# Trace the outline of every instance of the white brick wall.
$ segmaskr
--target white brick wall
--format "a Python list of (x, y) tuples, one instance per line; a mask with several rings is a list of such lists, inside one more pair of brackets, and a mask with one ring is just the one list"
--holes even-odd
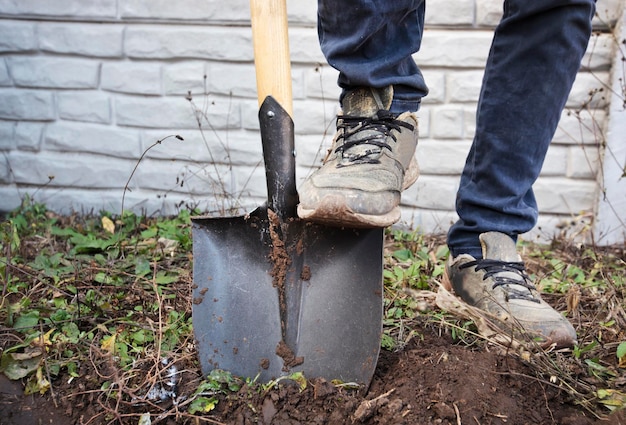
[[(26, 193), (36, 193), (36, 199), (59, 211), (120, 211), (124, 187), (140, 155), (152, 145), (129, 184), (132, 191), (126, 193), (125, 208), (167, 214), (186, 204), (217, 212), (234, 204), (248, 209), (262, 202), (265, 192), (260, 143), (248, 0), (177, 0), (101, 0), (92, 3), (81, 0), (0, 0), (0, 210), (12, 210)], [(455, 219), (454, 199), (460, 173), (475, 130), (474, 114), (493, 29), (502, 13), (502, 3), (489, 0), (429, 0), (422, 49), (416, 56), (431, 89), (419, 113), (421, 140), (417, 150), (423, 176), (403, 196), (403, 222), (429, 232), (444, 232)], [(600, 193), (606, 188), (601, 176), (603, 134), (609, 120), (611, 67), (616, 62), (615, 45), (605, 26), (619, 21), (621, 0), (599, 0), (596, 26), (598, 33), (594, 35), (536, 187), (541, 213), (540, 226), (527, 237), (550, 237), (563, 220), (595, 214)], [(319, 48), (316, 31), (316, 1), (288, 0), (298, 171), (301, 180), (318, 164), (330, 143), (337, 106), (336, 72), (326, 64)], [(611, 192), (619, 200), (626, 196), (620, 188)], [(219, 196), (225, 190), (232, 194), (231, 200)], [(184, 141), (168, 136), (180, 134)]]

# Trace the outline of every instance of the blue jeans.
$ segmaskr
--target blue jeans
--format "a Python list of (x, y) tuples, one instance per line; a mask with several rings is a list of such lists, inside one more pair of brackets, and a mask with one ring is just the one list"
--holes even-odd
[[(496, 29), (486, 66), (477, 112), (476, 133), (462, 174), (455, 204), (459, 219), (449, 230), (447, 242), (453, 256), (466, 253), (478, 258), (483, 257), (478, 236), (487, 231), (503, 232), (516, 240), (517, 236), (532, 229), (537, 221), (538, 209), (532, 189), (542, 167), (544, 159), (588, 43), (591, 32), (591, 20), (595, 11), (595, 0), (504, 0), (504, 15)], [(428, 91), (421, 73), (411, 57), (420, 48), (424, 18), (424, 0), (318, 0), (318, 28), (321, 47), (329, 64), (340, 71), (338, 83), (345, 91), (358, 86), (382, 87), (392, 84), (395, 92), (391, 111), (396, 113), (418, 109), (420, 100)]]

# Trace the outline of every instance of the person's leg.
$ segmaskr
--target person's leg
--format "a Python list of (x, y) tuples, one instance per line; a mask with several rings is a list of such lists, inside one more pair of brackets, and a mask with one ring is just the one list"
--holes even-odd
[(562, 348), (576, 344), (576, 332), (567, 319), (545, 302), (525, 272), (524, 265), (516, 250), (516, 236), (531, 229), (536, 223), (538, 212), (532, 187), (539, 174), (548, 148), (588, 43), (595, 4), (592, 0), (546, 0), (539, 2), (523, 0), (507, 0), (505, 4), (503, 20), (496, 29), (485, 73), (477, 114), (476, 134), (466, 162), (457, 196), (457, 211), (460, 218), (448, 232), (448, 243), (451, 253), (446, 269), (446, 279), (457, 295), (469, 304), (487, 312), (497, 326), (517, 339), (528, 339), (544, 347), (554, 345)]
[(420, 99), (428, 92), (422, 76), (411, 55), (419, 49), (423, 26), (424, 0), (347, 0), (341, 1), (319, 0), (319, 34), (321, 47), (330, 65), (340, 70), (338, 83), (344, 89), (341, 98), (342, 114), (337, 117), (337, 132), (330, 151), (321, 167), (305, 180), (299, 188), (298, 214), (300, 218), (330, 225), (358, 227), (387, 227), (400, 219), (400, 193), (416, 181), (419, 171), (414, 155), (417, 143), (417, 119), (412, 112), (418, 110)]
[(394, 99), (390, 110), (397, 114), (418, 109), (420, 100), (428, 91), (421, 73), (412, 58), (412, 54), (419, 51), (423, 29), (425, 4), (424, 0), (318, 0), (318, 32), (321, 48), (329, 64), (340, 71), (338, 85), (346, 91), (360, 87), (382, 88), (391, 85), (394, 89)]
[(594, 0), (552, 0), (548, 1), (506, 0), (504, 4), (504, 16), (496, 29), (485, 72), (477, 113), (476, 134), (461, 179), (456, 202), (459, 219), (449, 231), (448, 242), (452, 255), (469, 254), (479, 259), (482, 255), (479, 234), (490, 231), (502, 232), (515, 239), (517, 235), (529, 231), (536, 223), (538, 212), (532, 187), (539, 174), (548, 148), (588, 43), (595, 4)]

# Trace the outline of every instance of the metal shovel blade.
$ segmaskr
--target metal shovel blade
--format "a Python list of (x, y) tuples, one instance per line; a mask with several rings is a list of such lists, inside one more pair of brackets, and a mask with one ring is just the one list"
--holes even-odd
[(230, 371), (234, 375), (259, 379), (263, 382), (301, 370), (307, 378), (321, 377), (368, 385), (373, 375), (378, 357), (382, 330), (382, 285), (383, 229), (342, 229), (304, 222), (295, 217), (296, 203), (293, 122), (279, 104), (269, 96), (261, 107), (259, 114), (268, 188), (268, 206), (263, 206), (244, 216), (225, 218), (199, 217), (192, 219), (194, 265), (193, 324), (203, 374), (217, 368)]

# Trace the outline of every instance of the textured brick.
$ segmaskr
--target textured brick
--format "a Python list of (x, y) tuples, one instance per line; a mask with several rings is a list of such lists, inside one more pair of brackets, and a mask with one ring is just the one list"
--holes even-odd
[(588, 144), (597, 144), (602, 142), (603, 138), (603, 130), (605, 126), (607, 118), (606, 112), (601, 110), (588, 110), (584, 109), (580, 111), (565, 110), (562, 115), (552, 143), (565, 144), (577, 144), (581, 143)]
[(326, 64), (322, 65), (310, 66), (304, 70), (305, 88), (306, 97), (312, 98), (323, 99), (327, 101), (339, 103), (338, 101), (341, 91), (337, 84), (338, 75), (338, 71)]
[(596, 5), (596, 15), (593, 20), (594, 28), (597, 29), (603, 28), (607, 28), (607, 25), (613, 28), (620, 16), (620, 13), (623, 7), (623, 0), (605, 0)]
[(456, 221), (458, 217), (454, 211), (449, 211), (435, 210), (402, 206), (401, 208), (402, 216), (401, 221), (393, 227), (401, 227), (406, 230), (418, 230), (425, 233), (442, 235), (446, 233), (452, 224)]
[(608, 93), (602, 82), (610, 80), (608, 74), (604, 72), (600, 72), (592, 74), (583, 72), (578, 74), (566, 104), (567, 108), (577, 109), (582, 107), (599, 109), (606, 108), (608, 104)]
[(6, 151), (10, 150), (15, 149), (16, 145), (15, 140), (15, 128), (18, 122), (8, 121), (0, 121), (0, 151)]
[(5, 58), (0, 58), (0, 86), (8, 86), (12, 85), (12, 80), (9, 74), (8, 68), (4, 59)]
[(484, 71), (460, 71), (458, 72), (448, 72), (446, 75), (447, 101), (451, 103), (464, 102), (477, 102), (479, 98)]
[(117, 0), (99, 0), (96, 2), (86, 2), (83, 0), (58, 0), (52, 1), (30, 0), (4, 1), (0, 4), (0, 13), (8, 15), (16, 15), (21, 16), (25, 15), (42, 16), (76, 18), (115, 18), (117, 13), (116, 6)]
[(302, 100), (307, 98), (306, 91), (306, 73), (310, 66), (294, 65), (292, 68), (292, 95), (294, 100)]
[(161, 94), (162, 90), (161, 85), (161, 63), (149, 62), (132, 63), (126, 62), (119, 62), (117, 63), (103, 63), (101, 73), (101, 88), (105, 90), (120, 92), (137, 94), (156, 95)]
[(16, 85), (26, 87), (57, 88), (95, 88), (98, 84), (99, 62), (86, 59), (40, 57), (12, 57), (8, 59), (8, 63), (11, 74)]
[(555, 234), (556, 235), (562, 232), (558, 227), (561, 227), (566, 217), (562, 215), (551, 214), (542, 212), (539, 216), (536, 226), (528, 232), (522, 235), (519, 239), (523, 241), (531, 241), (546, 244), (553, 242)]
[(52, 178), (50, 186), (55, 187), (92, 188), (105, 188), (118, 189), (123, 188), (134, 165), (134, 161), (128, 160), (112, 161), (108, 158), (72, 153), (60, 153), (47, 152), (46, 155), (14, 151), (9, 156), (9, 160), (13, 168), (14, 177), (16, 183), (36, 185), (46, 184)]
[(429, 90), (428, 95), (422, 99), (422, 104), (437, 104), (445, 102), (446, 84), (445, 72), (438, 70), (433, 70), (429, 69), (427, 70), (422, 70), (422, 73)]
[(242, 126), (244, 129), (251, 130), (259, 130), (259, 121), (258, 114), (259, 108), (258, 103), (255, 99), (255, 101), (244, 101), (241, 106)]
[[(0, 212), (8, 212), (13, 210), (17, 208), (21, 205), (22, 201), (22, 196), (20, 192), (13, 186), (0, 186)], [(1, 158), (0, 161), (0, 176), (6, 168), (3, 168), (3, 163)]]
[(321, 134), (328, 128), (334, 124), (337, 111), (337, 105), (333, 102), (328, 102), (309, 100), (299, 101), (294, 102), (294, 117), (293, 117), (296, 134)]
[(40, 149), (44, 124), (23, 121), (17, 123), (15, 130), (15, 141), (18, 149), (22, 150), (37, 151)]
[(423, 37), (421, 50), (414, 55), (416, 62), (422, 66), (434, 66), (468, 68), (483, 68), (487, 58), (493, 34), (491, 31), (460, 31), (426, 30)]
[(314, 27), (317, 25), (317, 3), (312, 1), (291, 0), (287, 0), (287, 11), (290, 24), (296, 23), (297, 24), (305, 24)]
[(208, 92), (225, 95), (232, 95), (238, 97), (245, 97), (256, 98), (256, 80), (254, 66), (251, 64), (241, 64), (212, 62), (207, 65), (207, 84)]
[(2, 20), (0, 23), (0, 52), (18, 52), (31, 51), (37, 49), (37, 39), (35, 33), (35, 25), (31, 23), (27, 22), (8, 21)]
[(166, 0), (125, 0), (120, 2), (120, 15), (124, 18), (135, 18), (161, 20), (189, 20), (240, 21), (245, 21), (249, 19), (249, 1), (245, 0), (230, 0), (227, 8), (222, 0), (180, 0), (173, 2)]
[(50, 120), (55, 118), (54, 101), (52, 92), (29, 90), (7, 89), (0, 89), (0, 118), (12, 119), (37, 120)]
[(231, 61), (250, 61), (254, 58), (251, 38), (251, 32), (249, 28), (230, 27), (212, 27), (208, 28), (182, 27), (174, 28), (167, 26), (129, 26), (125, 32), (124, 48), (127, 55), (134, 58), (151, 58), (158, 59), (181, 58), (207, 59)]
[[(230, 193), (238, 197), (249, 197), (257, 199), (262, 199), (264, 203), (267, 199), (267, 186), (265, 178), (265, 172), (264, 165), (261, 165), (257, 167), (237, 167), (233, 169), (234, 176), (234, 180), (231, 186)], [(257, 206), (261, 204), (257, 202)]]
[(611, 65), (615, 48), (615, 40), (611, 34), (601, 33), (593, 33), (590, 40), (585, 54), (581, 62), (583, 70), (608, 70)]
[(476, 131), (476, 105), (472, 105), (471, 107), (467, 106), (463, 106), (463, 137), (466, 139), (473, 139)]
[[(147, 153), (148, 158), (169, 159), (231, 165), (257, 165), (262, 157), (260, 136), (258, 133), (240, 130), (211, 131), (207, 128), (202, 130), (198, 129), (185, 129), (170, 133), (182, 136), (182, 141), (175, 138), (168, 138), (153, 148)], [(141, 135), (142, 145), (144, 150), (165, 137), (163, 131), (144, 130)]]
[(131, 186), (144, 189), (164, 190), (185, 193), (206, 193), (211, 190), (217, 193), (223, 193), (219, 179), (223, 179), (226, 189), (230, 190), (230, 184), (229, 167), (219, 164), (205, 164), (171, 159), (163, 160), (149, 158), (142, 161), (136, 171)]
[[(94, 188), (62, 188), (54, 187), (50, 189), (42, 188), (34, 190), (27, 188), (21, 188), (20, 192), (29, 193), (35, 201), (44, 203), (49, 210), (65, 215), (77, 212), (81, 214), (93, 214), (103, 210), (119, 215), (122, 211), (122, 200), (124, 193), (123, 188), (108, 189)], [(126, 191), (124, 199), (124, 211), (133, 211), (138, 214), (145, 214), (149, 215), (158, 214), (172, 215), (177, 211), (174, 205), (163, 205), (170, 200), (153, 191)]]
[(503, 13), (503, 3), (499, 1), (487, 0), (476, 0), (476, 24), (480, 26), (495, 27), (499, 22), (502, 17)]
[[(165, 98), (119, 97), (115, 99), (116, 122), (120, 125), (153, 128), (198, 128), (195, 114), (188, 101), (182, 97), (169, 97)], [(198, 111), (206, 113), (209, 123), (203, 117), (203, 126), (219, 129), (240, 127), (241, 121), (238, 104), (228, 99), (214, 97), (206, 111)]]
[(133, 130), (118, 129), (105, 126), (78, 124), (80, 123), (57, 122), (48, 126), (44, 138), (44, 149), (65, 152), (84, 152), (105, 155), (122, 158), (139, 158), (141, 151), (141, 147), (138, 133)]
[(109, 97), (107, 94), (97, 91), (62, 91), (57, 94), (58, 99), (59, 117), (66, 120), (77, 121), (101, 123), (111, 123), (111, 109)]
[(314, 63), (325, 63), (325, 59), (321, 50), (316, 32), (306, 28), (290, 28), (289, 32), (290, 54), (291, 59), (293, 62)]
[[(86, 188), (53, 188), (51, 189), (42, 189), (36, 192), (35, 199), (39, 202), (43, 202), (49, 210), (66, 215), (76, 212), (83, 214), (93, 214), (102, 211), (108, 211), (121, 216), (122, 211), (122, 207), (123, 188), (108, 189)], [(146, 193), (141, 193), (127, 192), (125, 196), (124, 210), (128, 211), (132, 205), (137, 207), (134, 211), (138, 214), (150, 214), (155, 212), (154, 209), (148, 212), (143, 206), (147, 204)]]
[[(120, 15), (124, 18), (135, 18), (161, 20), (210, 21), (231, 21), (246, 22), (250, 19), (249, 0), (231, 0), (225, 8), (223, 0), (180, 0), (176, 2), (165, 0), (126, 0), (120, 3)], [(287, 0), (287, 10), (290, 23), (304, 23), (310, 25), (316, 24), (317, 3), (313, 2), (304, 2), (300, 0)]]
[(453, 1), (434, 1), (428, 2), (426, 6), (425, 21), (428, 25), (463, 26), (472, 26), (474, 23), (474, 0), (457, 0)]
[(601, 155), (598, 147), (581, 145), (582, 146), (573, 146), (567, 149), (567, 171), (563, 174), (570, 178), (581, 179), (594, 179), (599, 171), (601, 162)]
[(38, 25), (38, 32), (39, 46), (41, 50), (57, 53), (70, 54), (99, 57), (120, 57), (122, 54), (122, 42), (123, 26), (117, 25), (74, 23), (63, 22), (65, 23), (43, 23)]
[(422, 140), (430, 137), (430, 108), (422, 106), (416, 114), (418, 121), (418, 128), (419, 136), (420, 140)]
[(547, 153), (541, 172), (541, 176), (564, 176), (566, 172), (568, 151), (567, 147), (556, 145), (551, 145)]
[(555, 177), (540, 177), (534, 185), (534, 190), (540, 210), (547, 213), (564, 214), (569, 214), (576, 215), (584, 211), (592, 211), (595, 204), (596, 192), (596, 183), (592, 181), (573, 180)]
[(456, 193), (459, 182), (458, 177), (436, 176), (424, 175), (419, 178), (415, 184), (402, 193), (402, 205), (421, 208), (452, 211), (454, 208)]
[(471, 143), (466, 141), (462, 142), (431, 140), (421, 140), (418, 144), (417, 151), (417, 157), (420, 169), (422, 175), (451, 175), (460, 174), (463, 168), (467, 154)]
[[(8, 159), (7, 155), (2, 155), (0, 158), (0, 183), (11, 183), (11, 170)], [(0, 211), (5, 211), (2, 207), (2, 201), (0, 201)]]
[(204, 78), (207, 74), (204, 62), (184, 61), (185, 62), (163, 66), (163, 90), (166, 95), (186, 95), (189, 91), (196, 95), (202, 95), (206, 90), (206, 83)]
[[(334, 126), (333, 131), (329, 131), (326, 135), (298, 135), (295, 140), (296, 158), (296, 163), (299, 168), (298, 169), (297, 175), (300, 181), (306, 176), (309, 175), (311, 170), (319, 167), (322, 163), (322, 161), (331, 145), (334, 134)], [(259, 138), (257, 143), (261, 143)]]
[(463, 138), (464, 128), (464, 111), (460, 106), (454, 105), (442, 106), (431, 109), (431, 137), (443, 139), (459, 139)]

